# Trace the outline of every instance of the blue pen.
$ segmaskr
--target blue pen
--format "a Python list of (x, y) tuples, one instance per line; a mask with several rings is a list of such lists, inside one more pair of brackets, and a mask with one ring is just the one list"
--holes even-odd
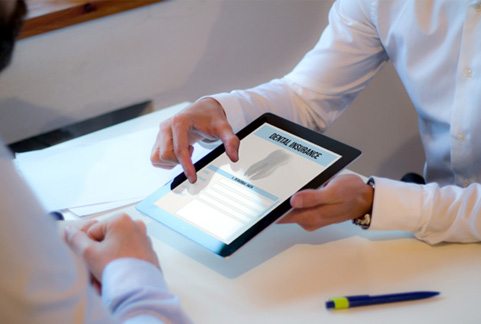
[(59, 221), (63, 221), (64, 219), (64, 217), (62, 213), (58, 211), (53, 211), (48, 214), (55, 220)]
[(336, 297), (331, 299), (326, 302), (326, 309), (345, 309), (353, 307), (366, 306), (371, 305), (415, 300), (424, 299), (436, 296), (441, 293), (434, 291), (417, 291), (415, 292), (409, 292), (392, 294), (378, 295), (361, 295), (340, 297)]

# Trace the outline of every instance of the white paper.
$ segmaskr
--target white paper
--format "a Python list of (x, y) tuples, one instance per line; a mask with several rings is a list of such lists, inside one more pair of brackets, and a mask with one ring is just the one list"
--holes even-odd
[(72, 213), (78, 217), (82, 217), (93, 216), (98, 213), (103, 213), (108, 211), (112, 211), (129, 205), (134, 204), (142, 200), (145, 197), (138, 197), (129, 199), (112, 202), (103, 203), (88, 205), (80, 207), (69, 208), (68, 211)]
[[(19, 155), (16, 160), (16, 164), (19, 171), (30, 185), (47, 210), (55, 210), (122, 201), (146, 196), (157, 189), (182, 171), (179, 165), (170, 171), (153, 167), (150, 162), (150, 153), (158, 130), (157, 126), (109, 139), (105, 139), (96, 143), (59, 150), (55, 150), (50, 154), (36, 152)], [(210, 151), (195, 144), (193, 160), (197, 160)]]

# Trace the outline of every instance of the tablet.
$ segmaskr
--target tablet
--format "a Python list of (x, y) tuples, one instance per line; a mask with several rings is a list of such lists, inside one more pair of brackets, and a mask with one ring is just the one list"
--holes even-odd
[(179, 175), (137, 205), (139, 211), (164, 224), (222, 257), (229, 256), (290, 209), (289, 198), (298, 191), (309, 188), (318, 188), (362, 153), (354, 148), (275, 115), (267, 112), (236, 134), (240, 138), (239, 160), (234, 163), (227, 156), (223, 145), (216, 148), (195, 164), (197, 172), (197, 182), (193, 184), (189, 183), (184, 174)]

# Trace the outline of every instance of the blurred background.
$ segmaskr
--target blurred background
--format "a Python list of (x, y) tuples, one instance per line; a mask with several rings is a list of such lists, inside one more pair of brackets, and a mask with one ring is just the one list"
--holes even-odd
[[(331, 0), (166, 0), (154, 4), (19, 40), (13, 65), (0, 77), (0, 134), (8, 144), (148, 100), (153, 100), (156, 107), (165, 107), (184, 101), (193, 101), (203, 95), (252, 86), (285, 75), (316, 42), (327, 21)], [(387, 64), (369, 86), (356, 100), (351, 108), (328, 130), (326, 134), (362, 150), (364, 154), (349, 168), (366, 175), (377, 175), (398, 178), (408, 171), (422, 172), (424, 156), (418, 136), (416, 115), (392, 66)]]

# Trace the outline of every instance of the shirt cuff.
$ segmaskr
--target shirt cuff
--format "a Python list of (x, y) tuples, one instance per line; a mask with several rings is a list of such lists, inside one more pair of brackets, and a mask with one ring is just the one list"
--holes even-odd
[(156, 290), (163, 291), (168, 291), (163, 275), (160, 269), (149, 262), (133, 258), (122, 258), (110, 262), (105, 268), (102, 275), (102, 299), (105, 305), (106, 305), (111, 309), (115, 306), (111, 304), (120, 296), (122, 296), (136, 290), (140, 287), (155, 287)]
[(247, 123), (244, 116), (241, 104), (236, 96), (232, 94), (228, 93), (220, 93), (215, 95), (207, 96), (216, 100), (220, 103), (224, 110), (228, 121), (232, 128), (235, 133), (242, 129)]
[(414, 184), (391, 180), (390, 179), (373, 177), (376, 185), (373, 205), (371, 225), (369, 229), (376, 230), (394, 230), (416, 232), (421, 227), (422, 215), (422, 203), (423, 197), (422, 186)]

